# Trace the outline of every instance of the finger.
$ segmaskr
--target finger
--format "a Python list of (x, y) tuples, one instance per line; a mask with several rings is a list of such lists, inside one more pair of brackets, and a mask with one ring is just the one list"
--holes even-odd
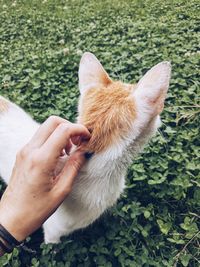
[(89, 137), (85, 138), (82, 136), (73, 136), (72, 138), (71, 136), (71, 141), (74, 145), (78, 147), (79, 146), (85, 142), (88, 142), (88, 138)]
[(90, 138), (90, 134), (86, 127), (80, 124), (66, 123), (61, 123), (49, 137), (45, 143), (44, 143), (40, 149), (40, 153), (48, 158), (48, 161), (55, 160), (60, 156), (62, 150), (67, 146), (69, 146), (70, 139), (74, 137), (75, 136), (80, 136), (83, 140), (88, 139)]
[(70, 139), (67, 144), (68, 145), (66, 145), (64, 150), (67, 155), (69, 155), (72, 147), (72, 143)]
[(83, 152), (79, 151), (75, 151), (68, 159), (63, 169), (58, 178), (54, 188), (53, 191), (55, 195), (55, 197), (60, 199), (62, 201), (71, 191), (75, 177), (77, 176), (79, 171), (83, 165), (85, 163), (86, 159)]
[(82, 141), (80, 136), (75, 136), (71, 138), (72, 143), (77, 146), (79, 146), (81, 142)]
[(64, 148), (61, 152), (60, 157), (62, 157), (66, 155), (67, 154)]
[(50, 116), (39, 128), (35, 134), (32, 138), (29, 144), (33, 147), (38, 147), (42, 146), (47, 139), (49, 137), (59, 124), (63, 123), (67, 123), (68, 121), (62, 118), (55, 116)]

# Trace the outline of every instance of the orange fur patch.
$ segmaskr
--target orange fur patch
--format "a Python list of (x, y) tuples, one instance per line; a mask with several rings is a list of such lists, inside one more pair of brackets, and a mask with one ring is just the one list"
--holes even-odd
[(91, 138), (87, 145), (83, 148), (89, 152), (99, 152), (103, 150), (107, 147), (112, 143), (117, 142), (120, 137), (124, 137), (128, 132), (134, 119), (135, 115), (135, 108), (134, 101), (132, 97), (130, 97), (131, 89), (134, 85), (126, 85), (121, 82), (112, 82), (106, 87), (92, 88), (88, 90), (88, 91), (82, 100), (83, 105), (80, 111), (79, 122), (86, 126), (92, 133)]
[(0, 96), (0, 112), (4, 112), (8, 111), (9, 105), (9, 101), (8, 101), (4, 98)]

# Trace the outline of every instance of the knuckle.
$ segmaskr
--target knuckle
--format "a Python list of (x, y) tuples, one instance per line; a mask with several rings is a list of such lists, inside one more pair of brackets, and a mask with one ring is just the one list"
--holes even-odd
[(28, 156), (29, 152), (29, 146), (27, 145), (25, 145), (22, 149), (18, 151), (17, 155), (17, 159), (24, 159)]
[(30, 157), (30, 161), (31, 161), (33, 165), (37, 165), (41, 162), (41, 158), (39, 154), (38, 156), (38, 153), (33, 153)]
[(81, 132), (82, 130), (82, 133), (88, 135), (89, 137), (91, 130), (89, 131), (84, 125), (76, 123), (75, 125), (78, 130), (78, 127)]
[(71, 123), (69, 121), (60, 117), (55, 115), (51, 115), (47, 120), (51, 123), (55, 125), (56, 125), (59, 124), (57, 125), (64, 123)]
[(41, 165), (43, 161), (41, 157), (38, 153), (34, 152), (32, 154), (31, 152), (31, 156), (30, 154), (28, 158), (30, 168), (34, 168)]
[(60, 118), (54, 115), (52, 115), (47, 119), (52, 123), (57, 123), (59, 119)]
[(76, 127), (81, 129), (84, 130), (87, 128), (83, 125), (79, 123), (74, 123), (74, 127), (75, 125)]
[(61, 123), (58, 127), (59, 131), (63, 132), (61, 133), (68, 132), (69, 131), (71, 127), (70, 128), (70, 123)]
[(74, 123), (74, 127), (76, 127), (76, 128), (81, 130), (85, 130), (85, 127), (81, 124), (77, 123)]

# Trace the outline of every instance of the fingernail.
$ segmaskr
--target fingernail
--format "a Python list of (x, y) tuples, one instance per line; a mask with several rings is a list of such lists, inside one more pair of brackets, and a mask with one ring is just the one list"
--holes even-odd
[(87, 151), (84, 155), (86, 159), (90, 159), (93, 155), (95, 153), (88, 152)]
[(80, 136), (76, 136), (72, 138), (71, 137), (71, 141), (72, 141), (74, 145), (79, 146), (80, 146), (81, 142), (81, 137)]

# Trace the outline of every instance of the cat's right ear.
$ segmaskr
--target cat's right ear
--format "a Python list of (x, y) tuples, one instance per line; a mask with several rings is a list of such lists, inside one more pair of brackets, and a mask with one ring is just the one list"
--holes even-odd
[(89, 52), (85, 52), (82, 57), (80, 62), (79, 69), (79, 86), (80, 92), (81, 94), (85, 92), (86, 90), (99, 85), (102, 86), (107, 86), (110, 82), (111, 84), (111, 80), (108, 75), (99, 61), (93, 54)]

